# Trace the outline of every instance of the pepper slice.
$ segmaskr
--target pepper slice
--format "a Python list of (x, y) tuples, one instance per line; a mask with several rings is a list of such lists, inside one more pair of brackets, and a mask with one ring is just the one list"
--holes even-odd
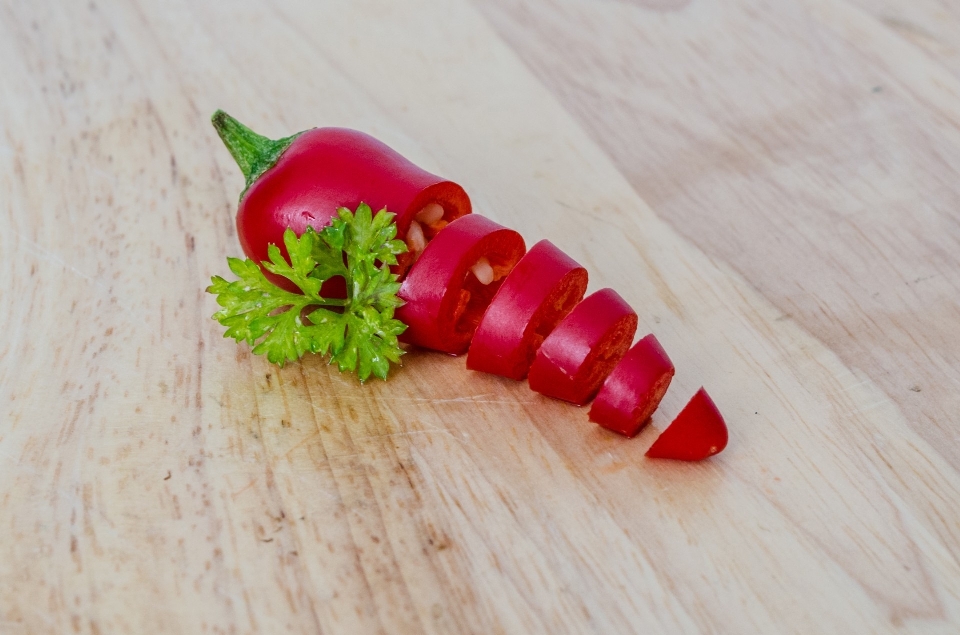
[(662, 399), (675, 373), (674, 365), (654, 335), (649, 334), (636, 343), (623, 357), (607, 378), (592, 405), (589, 414), (589, 420), (619, 434), (630, 437), (634, 436), (646, 425)]
[(548, 396), (583, 405), (595, 395), (601, 384), (630, 346), (638, 323), (637, 315), (615, 290), (607, 288), (596, 292), (586, 298), (566, 317), (544, 341), (537, 353), (529, 372), (528, 380), (531, 389)]
[(400, 339), (427, 348), (456, 355), (466, 351), (484, 311), (508, 274), (527, 250), (520, 234), (480, 215), (472, 214), (453, 221), (430, 242), (408, 273), (397, 295), (406, 303), (396, 311), (395, 317), (409, 326)]
[(646, 456), (653, 458), (664, 458), (688, 461), (696, 461), (705, 459), (720, 452), (726, 447), (728, 440), (728, 431), (723, 418), (716, 406), (702, 386), (667, 429), (663, 432), (646, 452)]
[(467, 368), (519, 380), (525, 377), (542, 342), (556, 326), (582, 299), (588, 283), (588, 274), (584, 268), (548, 240), (542, 240), (532, 247), (509, 274), (483, 315), (472, 341), (466, 362)]
[[(256, 133), (222, 111), (217, 111), (212, 119), (214, 126), (245, 175), (247, 186), (240, 199), (236, 220), (240, 244), (245, 254), (259, 264), (268, 260), (268, 245), (275, 244), (285, 253), (283, 234), (288, 227), (300, 236), (309, 225), (318, 231), (328, 224), (341, 206), (354, 210), (363, 201), (376, 212), (385, 209), (396, 214), (398, 238), (405, 239), (418, 214), (425, 222), (417, 222), (417, 229), (422, 236), (406, 255), (402, 253), (393, 272), (403, 276), (425, 243), (449, 222), (471, 212), (470, 199), (460, 185), (423, 170), (386, 145), (365, 133), (345, 128), (314, 128), (280, 140), (272, 140)], [(290, 281), (265, 271), (266, 277), (283, 289), (300, 292)]]

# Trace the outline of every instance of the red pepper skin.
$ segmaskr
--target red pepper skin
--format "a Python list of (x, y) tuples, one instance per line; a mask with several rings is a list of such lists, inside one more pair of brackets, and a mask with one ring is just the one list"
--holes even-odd
[(468, 369), (490, 373), (518, 380), (525, 378), (539, 346), (555, 327), (582, 299), (588, 283), (587, 270), (547, 240), (542, 240), (532, 247), (513, 269), (497, 292), (482, 318), (471, 343), (466, 363)]
[[(426, 348), (456, 355), (466, 351), (483, 313), (506, 276), (526, 251), (523, 239), (516, 231), (506, 228), (483, 216), (472, 214), (453, 221), (429, 243), (408, 273), (397, 295), (406, 303), (396, 310), (395, 317), (409, 326), (400, 339)], [(481, 284), (469, 269), (482, 257), (487, 257), (494, 271), (494, 281), (487, 285)]]
[(663, 432), (646, 452), (646, 456), (653, 458), (663, 458), (687, 461), (697, 461), (705, 459), (720, 452), (726, 447), (728, 440), (728, 431), (723, 418), (716, 406), (705, 390), (701, 387), (668, 428)]
[[(327, 225), (341, 206), (354, 211), (361, 202), (368, 204), (375, 213), (385, 208), (396, 215), (398, 238), (404, 239), (413, 217), (428, 203), (439, 203), (445, 210), (440, 222), (423, 228), (428, 240), (447, 223), (471, 212), (470, 199), (460, 185), (423, 170), (380, 141), (362, 132), (343, 128), (315, 128), (286, 139), (274, 141), (257, 134), (222, 111), (213, 116), (214, 126), (247, 177), (248, 187), (241, 197), (236, 218), (239, 242), (245, 254), (259, 264), (268, 259), (268, 244), (276, 244), (285, 253), (283, 234), (288, 226), (299, 236), (310, 226), (318, 230)], [(276, 284), (291, 291), (299, 292), (288, 280), (265, 271), (266, 276)], [(412, 254), (402, 254), (394, 271), (402, 276), (412, 261)]]
[(614, 290), (607, 288), (593, 293), (581, 302), (554, 330), (544, 341), (537, 353), (528, 375), (530, 388), (544, 395), (583, 405), (594, 396), (602, 383), (630, 346), (637, 327), (638, 319), (636, 313)]
[(675, 373), (674, 365), (654, 335), (650, 334), (640, 340), (623, 357), (607, 378), (592, 405), (589, 414), (589, 420), (619, 434), (630, 437), (634, 436), (646, 425), (665, 394)]

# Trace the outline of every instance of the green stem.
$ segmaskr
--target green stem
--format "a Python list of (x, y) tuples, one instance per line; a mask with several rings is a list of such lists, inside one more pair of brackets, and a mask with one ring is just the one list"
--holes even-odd
[(272, 140), (255, 132), (222, 110), (217, 110), (211, 118), (212, 124), (243, 173), (247, 189), (264, 173), (271, 168), (300, 133), (278, 140)]
[(309, 301), (304, 303), (304, 307), (316, 306), (323, 307), (348, 307), (351, 301), (347, 299), (323, 299), (318, 303), (314, 298)]

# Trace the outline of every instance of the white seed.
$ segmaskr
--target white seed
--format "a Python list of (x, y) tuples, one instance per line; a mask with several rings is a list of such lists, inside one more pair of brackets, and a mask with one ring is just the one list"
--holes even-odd
[(411, 252), (418, 254), (424, 250), (427, 243), (421, 225), (415, 220), (411, 222), (407, 232), (406, 242)]
[(482, 257), (470, 268), (474, 275), (481, 284), (486, 285), (490, 284), (494, 279), (494, 272), (492, 267), (486, 257)]
[(444, 214), (444, 210), (442, 206), (436, 203), (429, 203), (420, 210), (415, 216), (416, 221), (427, 225), (431, 225), (442, 219)]

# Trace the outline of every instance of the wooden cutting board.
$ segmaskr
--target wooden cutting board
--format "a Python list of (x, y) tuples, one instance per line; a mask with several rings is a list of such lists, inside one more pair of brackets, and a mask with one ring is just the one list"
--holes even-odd
[[(527, 633), (953, 633), (960, 627), (960, 475), (957, 174), (960, 157), (960, 81), (954, 37), (960, 16), (930, 0), (901, 7), (833, 0), (444, 2), (370, 0), (209, 3), (4, 2), (0, 19), (0, 397), (0, 633)], [(479, 212), (520, 231), (530, 244), (547, 237), (590, 269), (592, 289), (614, 287), (638, 310), (641, 333), (655, 332), (677, 365), (677, 376), (650, 428), (629, 441), (587, 423), (585, 410), (542, 398), (520, 383), (465, 371), (463, 359), (413, 351), (389, 381), (360, 385), (314, 358), (279, 369), (223, 338), (205, 284), (240, 252), (232, 220), (243, 179), (207, 120), (218, 107), (274, 137), (317, 125), (346, 125), (372, 133), (419, 164), (465, 185)], [(646, 460), (645, 450), (700, 385), (706, 386), (728, 419), (732, 438), (726, 452), (700, 465)]]

